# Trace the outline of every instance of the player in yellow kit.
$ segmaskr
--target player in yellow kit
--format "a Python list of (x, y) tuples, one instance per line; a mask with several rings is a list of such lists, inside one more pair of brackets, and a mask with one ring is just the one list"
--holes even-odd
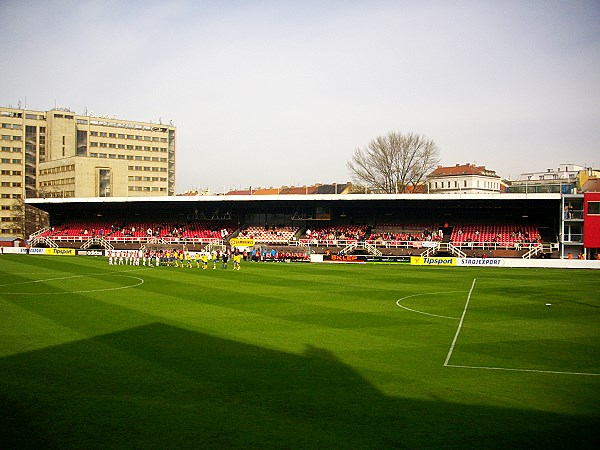
[(242, 255), (240, 254), (236, 254), (233, 259), (234, 261), (234, 266), (233, 270), (240, 270)]

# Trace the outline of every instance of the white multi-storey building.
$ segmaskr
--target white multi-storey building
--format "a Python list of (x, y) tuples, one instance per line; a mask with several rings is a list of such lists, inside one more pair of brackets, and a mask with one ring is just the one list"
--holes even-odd
[(444, 167), (440, 166), (427, 176), (427, 189), (429, 193), (497, 193), (501, 191), (503, 187), (501, 177), (497, 175), (495, 171), (485, 168), (485, 166), (478, 166), (468, 163), (463, 165), (457, 164), (454, 166)]

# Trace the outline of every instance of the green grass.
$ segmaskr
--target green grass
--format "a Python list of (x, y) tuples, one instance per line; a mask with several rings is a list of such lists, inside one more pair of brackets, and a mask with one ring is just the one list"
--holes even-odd
[[(0, 448), (462, 448), (597, 448), (600, 419), (600, 376), (575, 374), (600, 374), (600, 273), (588, 271), (419, 267), (392, 265), (243, 264), (241, 271), (109, 266), (104, 258), (87, 258), (2, 255), (0, 265)], [(475, 285), (449, 363), (463, 368), (444, 366), (474, 279)]]

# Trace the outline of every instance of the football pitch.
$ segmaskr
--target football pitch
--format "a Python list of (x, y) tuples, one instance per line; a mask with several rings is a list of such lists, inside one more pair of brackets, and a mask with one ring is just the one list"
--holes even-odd
[(325, 449), (398, 448), (597, 448), (600, 438), (600, 272), (584, 270), (419, 267), (403, 265), (375, 265), (242, 263), (241, 271), (193, 268), (108, 266), (106, 258), (1, 255), (0, 266), (0, 448), (321, 448)]

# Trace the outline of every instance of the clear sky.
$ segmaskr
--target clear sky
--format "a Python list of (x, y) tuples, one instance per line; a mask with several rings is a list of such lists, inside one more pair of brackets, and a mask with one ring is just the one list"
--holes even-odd
[(523, 172), (557, 168), (561, 162), (600, 167), (600, 1), (588, 0), (360, 1), (237, 1), (71, 0), (56, 1), (0, 0), (0, 105), (42, 110), (65, 106), (79, 114), (110, 115), (129, 120), (173, 122), (177, 127), (177, 193), (193, 188), (208, 188), (214, 193), (236, 188), (343, 182), (352, 180), (346, 166), (356, 148), (366, 146), (371, 139), (391, 131), (421, 133), (439, 144), (442, 165), (471, 162), (488, 167), (504, 177), (516, 178)]

